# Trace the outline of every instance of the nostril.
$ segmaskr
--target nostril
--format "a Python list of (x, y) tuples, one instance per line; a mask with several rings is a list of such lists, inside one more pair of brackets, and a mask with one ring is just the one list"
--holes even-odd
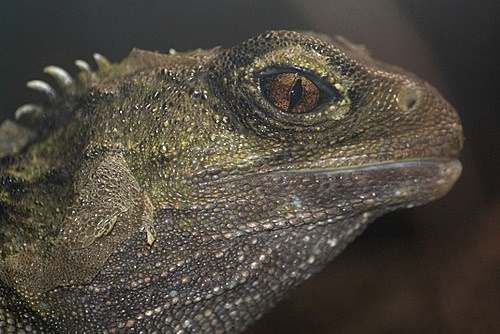
[(408, 87), (401, 90), (398, 95), (398, 103), (400, 107), (401, 108), (405, 111), (410, 111), (416, 108), (417, 108), (420, 103), (422, 93), (421, 92), (421, 91), (412, 87)]

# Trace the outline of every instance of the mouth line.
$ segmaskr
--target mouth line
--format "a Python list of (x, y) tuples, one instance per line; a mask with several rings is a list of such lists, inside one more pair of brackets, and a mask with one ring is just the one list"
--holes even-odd
[(419, 192), (430, 188), (434, 194), (431, 198), (439, 198), (449, 191), (458, 179), (462, 171), (462, 165), (458, 158), (452, 157), (424, 157), (420, 158), (393, 161), (375, 162), (364, 165), (341, 166), (300, 168), (265, 171), (231, 178), (221, 178), (204, 184), (205, 187), (218, 187), (222, 184), (246, 183), (251, 184), (255, 182), (275, 182), (275, 178), (286, 178), (298, 180), (310, 177), (316, 179), (316, 182), (333, 182), (337, 184), (344, 182), (339, 180), (350, 180), (355, 183), (364, 182), (372, 182), (368, 180), (387, 180), (393, 187), (397, 182), (406, 184), (407, 189), (412, 188), (412, 192)]
[(279, 175), (294, 174), (298, 173), (303, 174), (314, 174), (318, 175), (325, 174), (331, 175), (355, 173), (356, 172), (366, 172), (390, 169), (396, 170), (411, 169), (441, 169), (446, 174), (460, 174), (462, 167), (460, 161), (456, 158), (419, 158), (415, 159), (412, 159), (396, 161), (376, 162), (365, 165), (361, 165), (341, 167), (324, 167), (301, 169), (281, 170), (268, 173), (267, 175)]

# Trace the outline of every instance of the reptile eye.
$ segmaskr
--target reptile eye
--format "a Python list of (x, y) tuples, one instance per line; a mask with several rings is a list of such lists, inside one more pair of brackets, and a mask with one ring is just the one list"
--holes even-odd
[(286, 72), (271, 75), (264, 80), (263, 91), (265, 96), (274, 106), (283, 111), (299, 114), (309, 112), (319, 105), (321, 94), (320, 89), (310, 80), (304, 76), (297, 73)]
[(250, 79), (247, 85), (242, 85), (254, 105), (249, 105), (251, 114), (248, 118), (259, 132), (268, 131), (274, 135), (278, 129), (286, 129), (298, 132), (320, 131), (337, 122), (344, 117), (350, 110), (350, 100), (341, 79), (337, 77), (336, 73), (327, 71), (320, 74), (305, 68), (299, 68), (291, 66), (269, 66), (262, 71), (254, 72), (254, 77), (246, 76), (246, 80)]
[(260, 73), (259, 78), (259, 89), (263, 96), (278, 109), (289, 114), (301, 115), (309, 113), (322, 104), (326, 102), (335, 102), (341, 100), (342, 97), (338, 89), (313, 74), (294, 68), (273, 68)]

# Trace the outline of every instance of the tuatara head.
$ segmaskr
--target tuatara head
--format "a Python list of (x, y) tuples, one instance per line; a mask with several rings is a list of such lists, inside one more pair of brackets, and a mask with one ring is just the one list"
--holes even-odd
[(457, 159), (464, 138), (457, 113), (431, 85), (398, 68), (373, 60), (364, 49), (339, 38), (336, 42), (322, 35), (273, 30), (228, 49), (217, 48), (165, 55), (136, 49), (119, 64), (111, 64), (103, 56), (95, 55), (100, 70), (93, 72), (85, 61), (76, 61), (81, 72), (76, 80), (57, 67), (46, 68), (61, 86), (60, 93), (44, 82), (32, 82), (28, 85), (50, 96), (46, 106), (25, 105), (17, 111), (17, 122), (8, 121), (1, 126), (0, 215), (1, 258), (0, 267), (0, 310), (9, 314), (9, 323), (47, 328), (55, 332), (117, 332), (131, 330), (154, 332), (239, 332), (276, 304), (284, 295), (330, 261), (374, 218), (395, 209), (424, 204), (445, 194), (460, 176), (461, 166)]

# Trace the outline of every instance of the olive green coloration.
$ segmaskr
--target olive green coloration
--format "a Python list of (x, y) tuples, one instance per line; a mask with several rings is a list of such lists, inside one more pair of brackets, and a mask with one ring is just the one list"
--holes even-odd
[(7, 121), (0, 126), (0, 326), (1, 332), (24, 331), (68, 333), (175, 332), (239, 332), (269, 310), (291, 289), (324, 267), (374, 218), (392, 210), (424, 204), (445, 194), (458, 178), (462, 167), (456, 159), (462, 145), (462, 129), (456, 112), (430, 85), (398, 68), (375, 61), (361, 48), (342, 40), (334, 41), (317, 34), (276, 31), (260, 35), (230, 49), (198, 50), (182, 54), (164, 54), (135, 50), (119, 64), (112, 64), (97, 54), (98, 71), (92, 71), (86, 62), (76, 61), (81, 72), (75, 80), (57, 67), (46, 68), (61, 87), (60, 93), (41, 81), (28, 84), (49, 96), (46, 106), (25, 105), (17, 111), (15, 121)]

